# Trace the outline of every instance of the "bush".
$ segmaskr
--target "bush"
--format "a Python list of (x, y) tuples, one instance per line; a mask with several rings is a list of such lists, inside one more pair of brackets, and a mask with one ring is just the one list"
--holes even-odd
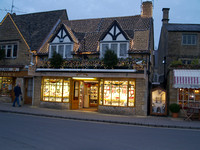
[(172, 113), (178, 113), (180, 110), (180, 106), (178, 104), (174, 103), (172, 104), (170, 104), (169, 109)]
[(171, 64), (172, 67), (176, 67), (180, 65), (184, 65), (183, 64), (181, 60), (174, 60), (176, 61), (172, 61)]
[(114, 51), (107, 49), (104, 56), (103, 61), (103, 62), (105, 66), (106, 67), (110, 69), (115, 67), (117, 65), (118, 61), (117, 55), (114, 53)]
[(50, 66), (54, 68), (61, 68), (62, 64), (63, 64), (64, 60), (61, 55), (55, 52), (54, 51), (52, 58), (50, 60)]
[(192, 60), (191, 64), (194, 65), (199, 65), (199, 59), (196, 59)]

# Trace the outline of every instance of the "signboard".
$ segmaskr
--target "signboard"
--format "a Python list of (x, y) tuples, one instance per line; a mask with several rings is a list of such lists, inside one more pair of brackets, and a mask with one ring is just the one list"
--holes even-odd
[(19, 71), (19, 68), (0, 68), (0, 71)]

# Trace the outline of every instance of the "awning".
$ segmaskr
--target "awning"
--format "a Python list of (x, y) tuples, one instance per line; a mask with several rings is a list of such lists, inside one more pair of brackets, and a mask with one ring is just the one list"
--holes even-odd
[(196, 88), (200, 88), (200, 70), (194, 70), (186, 69), (188, 70), (180, 69), (175, 69), (174, 72), (174, 82), (173, 87), (176, 88), (191, 88), (195, 89)]

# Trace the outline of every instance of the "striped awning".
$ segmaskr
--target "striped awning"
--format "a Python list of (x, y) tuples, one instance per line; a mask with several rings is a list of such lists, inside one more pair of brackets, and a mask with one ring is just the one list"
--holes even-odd
[(191, 88), (195, 89), (196, 88), (200, 88), (200, 70), (194, 70), (186, 69), (188, 70), (180, 69), (175, 69), (174, 72), (174, 82), (173, 87), (176, 88)]

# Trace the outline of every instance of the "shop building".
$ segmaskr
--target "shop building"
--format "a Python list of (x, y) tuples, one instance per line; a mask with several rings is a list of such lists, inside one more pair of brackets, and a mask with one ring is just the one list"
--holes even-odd
[[(0, 60), (0, 102), (11, 102), (14, 100), (14, 96), (13, 89), (17, 82), (20, 82), (24, 99), (24, 104), (32, 104), (33, 88), (33, 77), (30, 75), (28, 75), (28, 69), (33, 63), (33, 59), (32, 55), (39, 49), (45, 40), (46, 37), (56, 25), (60, 22), (62, 18), (66, 20), (67, 19), (66, 10), (57, 11), (38, 13), (28, 14), (22, 15), (10, 14), (8, 13), (4, 18), (0, 24), (0, 52), (4, 53), (5, 57)], [(46, 28), (41, 29), (42, 25)]]
[(199, 60), (200, 56), (200, 51), (199, 47), (200, 39), (200, 24), (179, 24), (169, 23), (169, 8), (163, 8), (163, 17), (162, 21), (163, 21), (160, 38), (158, 52), (159, 59), (158, 60), (158, 71), (160, 75), (164, 80), (166, 86), (167, 94), (167, 105), (174, 103), (181, 104), (179, 105), (183, 108), (191, 102), (200, 102), (199, 93), (200, 95), (200, 86), (199, 82), (200, 76), (199, 72), (200, 64)]
[[(149, 83), (151, 80), (151, 73), (153, 61), (152, 53), (153, 55), (154, 45), (152, 9), (152, 3), (147, 1), (142, 4), (143, 12), (139, 15), (123, 17), (104, 18), (75, 20), (65, 20), (58, 24), (55, 29), (46, 38), (47, 40), (34, 56), (34, 63), (35, 65), (29, 68), (29, 75), (33, 76), (33, 81), (34, 85), (33, 92), (33, 105), (38, 106), (45, 107), (69, 109), (94, 109), (100, 112), (120, 114), (139, 115), (147, 115), (149, 99)], [(107, 68), (103, 62), (104, 55), (107, 49), (112, 50), (117, 56), (119, 61), (118, 61), (117, 65), (111, 68)], [(52, 58), (54, 52), (59, 53), (65, 61), (60, 68), (52, 68), (48, 59)]]

